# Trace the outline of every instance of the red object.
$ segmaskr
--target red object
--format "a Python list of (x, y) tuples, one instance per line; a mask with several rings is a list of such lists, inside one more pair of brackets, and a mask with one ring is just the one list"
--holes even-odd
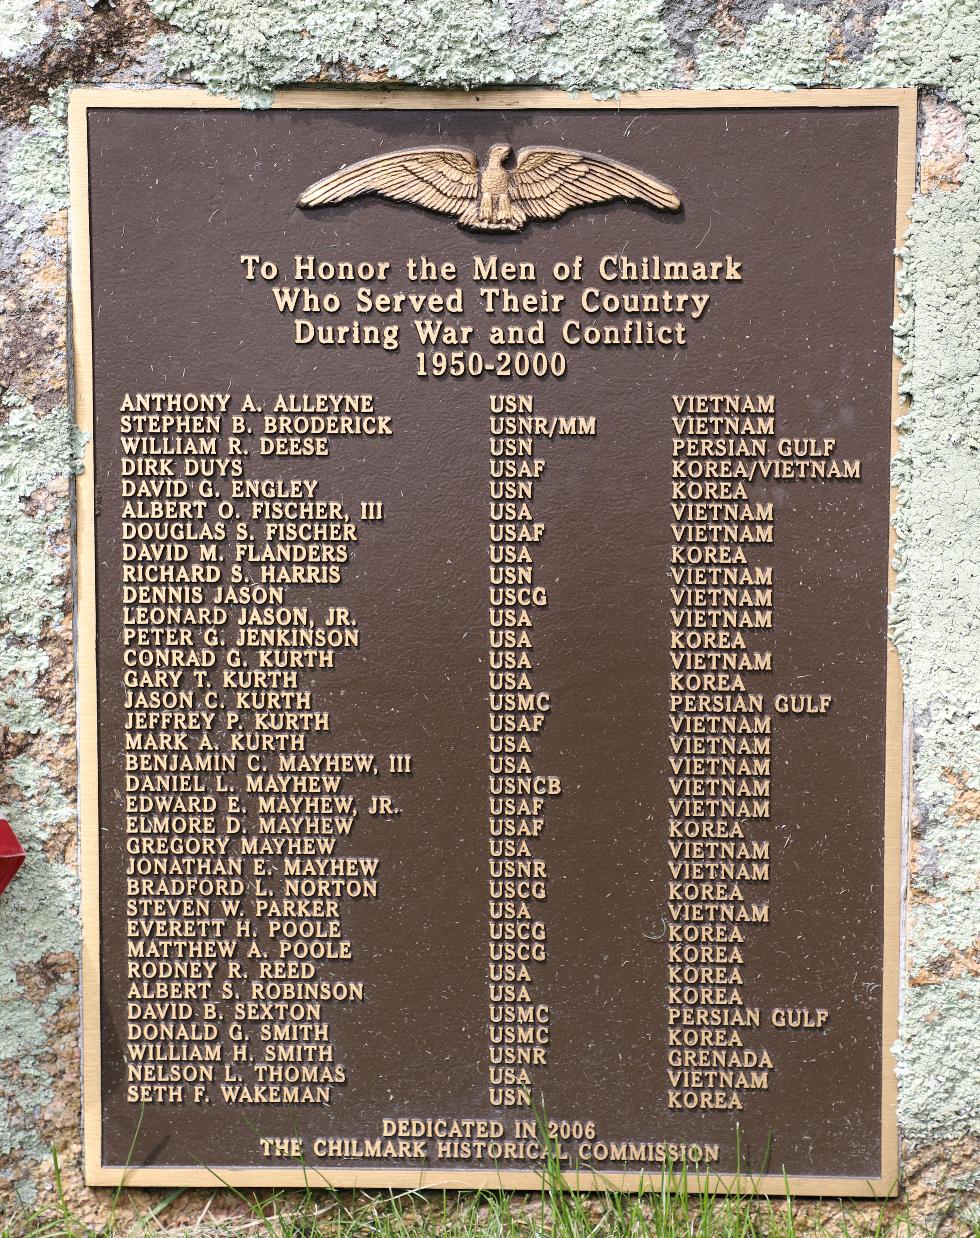
[(0, 818), (0, 895), (4, 892), (25, 859), (25, 853), (23, 848), (7, 820)]

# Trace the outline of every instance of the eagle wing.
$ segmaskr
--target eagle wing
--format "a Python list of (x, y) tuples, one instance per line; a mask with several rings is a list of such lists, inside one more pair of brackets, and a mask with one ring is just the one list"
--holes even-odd
[(538, 218), (556, 218), (574, 207), (619, 199), (638, 200), (660, 209), (674, 211), (681, 209), (681, 200), (669, 186), (631, 167), (595, 154), (545, 147), (524, 147), (518, 154), (516, 166), (511, 175), (512, 192), (528, 215)]
[(298, 206), (305, 208), (333, 205), (363, 194), (373, 193), (399, 201), (407, 201), (428, 209), (458, 216), (478, 194), (478, 167), (475, 155), (466, 149), (432, 147), (404, 150), (378, 156), (347, 166), (309, 186), (299, 197)]

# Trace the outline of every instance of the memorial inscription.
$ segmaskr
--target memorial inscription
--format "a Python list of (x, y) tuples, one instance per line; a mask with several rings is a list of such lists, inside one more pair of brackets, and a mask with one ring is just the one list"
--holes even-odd
[(896, 226), (908, 203), (915, 95), (904, 91), (641, 95), (606, 104), (549, 93), (286, 92), (269, 112), (244, 112), (195, 91), (84, 90), (72, 98), (73, 318), (79, 422), (90, 435), (79, 491), (78, 616), (85, 950), (85, 1143), (90, 1182), (384, 1185), (536, 1187), (550, 1143), (571, 1181), (636, 1188), (672, 1171), (768, 1190), (862, 1194), (894, 1189), (897, 1163), (891, 1057), (896, 1005), (901, 702), (887, 626)]

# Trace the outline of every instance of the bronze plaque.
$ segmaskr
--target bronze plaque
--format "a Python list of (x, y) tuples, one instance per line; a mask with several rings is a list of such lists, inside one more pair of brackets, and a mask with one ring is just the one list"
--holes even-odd
[(891, 1191), (897, 1170), (891, 1043), (896, 1015), (901, 702), (887, 626), (896, 226), (908, 204), (915, 107), (912, 93), (648, 94), (606, 103), (554, 94), (285, 93), (269, 112), (241, 111), (197, 91), (76, 93), (72, 109), (74, 322), (78, 415), (90, 438), (79, 490), (79, 640), (85, 926), (85, 1139), (90, 1182), (536, 1187), (549, 1145), (571, 1183), (637, 1188), (670, 1173), (755, 1189), (855, 1194)]

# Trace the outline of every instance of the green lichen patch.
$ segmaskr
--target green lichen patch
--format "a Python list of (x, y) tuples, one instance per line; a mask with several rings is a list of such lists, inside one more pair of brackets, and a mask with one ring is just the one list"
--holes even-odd
[(315, 72), (319, 59), (314, 45), (304, 36), (304, 19), (309, 9), (304, 0), (266, 0), (254, 3), (226, 0), (154, 0), (152, 7), (155, 15), (176, 25), (178, 33), (159, 41), (168, 75), (187, 73), (212, 91), (240, 95), (245, 103), (267, 103), (275, 83), (286, 80), (301, 80)]
[[(69, 409), (60, 406), (46, 416), (37, 416), (32, 406), (12, 392), (2, 402), (7, 414), (6, 423), (0, 426), (0, 525), (3, 529), (4, 554), (0, 559), (0, 611), (9, 637), (37, 640), (44, 625), (63, 616), (65, 558), (51, 547), (51, 538), (62, 533), (67, 515), (67, 489), (51, 509), (32, 514), (24, 501), (46, 483), (78, 470), (81, 442)], [(25, 580), (31, 580), (31, 590), (23, 588)]]
[(722, 44), (713, 33), (702, 43), (694, 87), (712, 89), (728, 88), (745, 89), (764, 84), (767, 89), (789, 90), (802, 86), (819, 86), (824, 79), (831, 24), (826, 17), (803, 11), (789, 13), (782, 4), (776, 3), (759, 23), (749, 27), (742, 42)]
[(567, 89), (587, 90), (601, 98), (625, 91), (668, 87), (673, 84), (676, 71), (675, 55), (663, 21), (661, 0), (600, 0), (584, 5), (573, 1), (566, 4), (557, 35), (534, 45), (532, 58), (525, 75), (528, 79), (557, 84)]
[[(7, 420), (0, 428), (0, 526), (3, 530), (3, 554), (0, 558), (0, 678), (5, 700), (3, 724), (12, 732), (56, 737), (64, 731), (38, 693), (38, 686), (49, 665), (49, 656), (39, 642), (45, 628), (62, 620), (64, 612), (67, 565), (63, 541), (68, 514), (68, 487), (64, 479), (78, 468), (80, 437), (68, 410), (62, 406), (39, 418), (32, 406), (13, 393), (2, 400)], [(46, 485), (61, 482), (42, 504), (28, 502)]]
[(384, 69), (394, 78), (437, 86), (477, 86), (486, 78), (488, 65), (495, 64), (494, 76), (501, 81), (513, 81), (515, 60), (521, 55), (520, 49), (509, 47), (510, 11), (504, 3), (481, 0), (426, 0), (412, 5), (388, 4), (349, 14), (348, 20), (336, 28), (344, 36), (340, 42), (330, 38), (320, 8), (310, 30), (314, 45), (319, 44), (331, 60), (348, 59), (376, 71)]
[(6, 196), (22, 215), (8, 226), (11, 234), (18, 238), (30, 227), (37, 227), (44, 217), (68, 206), (67, 125), (68, 86), (53, 93), (47, 106), (37, 105), (31, 109), (28, 131), (17, 141), (6, 168)]
[(154, 13), (176, 28), (161, 41), (169, 73), (183, 73), (212, 90), (232, 94), (253, 106), (269, 102), (273, 88), (322, 73), (326, 67), (353, 63), (373, 73), (425, 86), (467, 88), (523, 82), (541, 82), (608, 95), (619, 91), (670, 85), (675, 74), (675, 57), (661, 16), (662, 0), (565, 0), (554, 16), (533, 38), (515, 37), (515, 11), (502, 0), (426, 0), (418, 4), (349, 5), (342, 0), (266, 0), (257, 6), (238, 0), (151, 0)]
[(44, 1063), (49, 1053), (49, 1021), (73, 992), (71, 982), (56, 982), (35, 995), (28, 995), (17, 971), (35, 966), (49, 955), (67, 952), (77, 955), (79, 941), (77, 873), (66, 864), (45, 859), (44, 848), (54, 829), (72, 821), (75, 810), (50, 770), (26, 755), (7, 762), (5, 772), (9, 795), (0, 806), (0, 814), (13, 820), (28, 857), (16, 878), (0, 900), (0, 939), (5, 943), (0, 958), (0, 1062), (4, 1062), (5, 1089), (0, 1104), (0, 1154), (16, 1151), (40, 1161), (50, 1156), (43, 1134), (33, 1117), (52, 1097), (51, 1073)]
[(0, 6), (0, 62), (14, 60), (29, 49), (37, 46), (42, 42), (47, 32), (47, 25), (33, 0), (4, 0), (4, 4)]
[(906, 990), (898, 1056), (902, 1128), (913, 1147), (980, 1130), (980, 1079), (977, 1067), (976, 1028), (980, 1003), (980, 976), (946, 976), (953, 953), (970, 949), (980, 938), (978, 813), (956, 809), (951, 772), (962, 773), (968, 787), (980, 787), (980, 569), (976, 531), (980, 526), (980, 341), (975, 327), (980, 313), (980, 187), (975, 162), (980, 132), (980, 4), (975, 0), (913, 0), (881, 19), (872, 51), (843, 75), (844, 84), (862, 86), (936, 86), (963, 110), (973, 162), (962, 169), (962, 184), (952, 193), (941, 187), (916, 199), (905, 247), (901, 292), (905, 312), (898, 331), (904, 390), (913, 400), (903, 423), (895, 476), (899, 487), (897, 585), (892, 617), (893, 634), (902, 659), (907, 703), (916, 729), (915, 789), (919, 812), (915, 825), (917, 864), (911, 880), (926, 895), (909, 913), (906, 945), (909, 974), (935, 973), (937, 982)]

